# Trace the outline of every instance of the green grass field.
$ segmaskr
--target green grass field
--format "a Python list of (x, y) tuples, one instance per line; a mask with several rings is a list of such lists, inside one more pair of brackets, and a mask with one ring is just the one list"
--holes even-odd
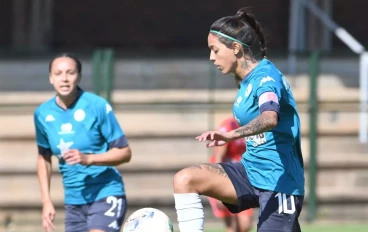
[[(331, 223), (331, 224), (311, 225), (302, 225), (302, 232), (367, 232), (368, 230), (368, 224), (340, 224), (336, 223), (336, 224)], [(225, 230), (221, 228), (222, 229), (206, 229), (205, 232), (224, 232)], [(252, 232), (256, 232), (256, 229), (253, 229)]]

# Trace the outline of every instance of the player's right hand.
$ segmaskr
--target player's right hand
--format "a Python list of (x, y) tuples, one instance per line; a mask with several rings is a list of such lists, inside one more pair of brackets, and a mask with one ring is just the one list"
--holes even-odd
[(51, 201), (43, 203), (42, 215), (42, 219), (43, 231), (46, 232), (50, 232), (53, 230), (51, 229), (56, 229), (55, 225), (53, 223), (56, 214), (55, 209)]
[(207, 145), (207, 147), (221, 146), (227, 143), (228, 142), (232, 141), (232, 137), (230, 133), (229, 132), (217, 131), (209, 131), (204, 133), (203, 133), (199, 136), (196, 137), (196, 138), (199, 142), (210, 141)]

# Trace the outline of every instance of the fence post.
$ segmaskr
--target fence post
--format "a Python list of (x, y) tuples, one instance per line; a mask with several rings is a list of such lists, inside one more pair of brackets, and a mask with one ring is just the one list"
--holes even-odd
[(104, 84), (105, 90), (105, 97), (107, 101), (111, 104), (112, 104), (112, 100), (111, 98), (113, 85), (114, 77), (114, 53), (112, 49), (107, 49), (104, 51), (105, 69), (106, 75), (104, 79), (105, 79), (105, 86)]
[(317, 176), (317, 161), (316, 157), (317, 153), (317, 139), (318, 134), (317, 130), (318, 102), (318, 80), (317, 80), (319, 73), (319, 52), (313, 52), (310, 57), (309, 60), (310, 83), (309, 88), (309, 132), (310, 148), (309, 171), (309, 186), (308, 209), (308, 213), (307, 220), (311, 222), (316, 219), (317, 209), (317, 196), (316, 192)]
[(112, 105), (112, 98), (111, 100), (114, 78), (114, 64), (115, 62), (114, 57), (114, 53), (113, 49), (98, 49), (94, 51), (92, 61), (92, 82), (93, 92), (98, 95), (104, 97)]

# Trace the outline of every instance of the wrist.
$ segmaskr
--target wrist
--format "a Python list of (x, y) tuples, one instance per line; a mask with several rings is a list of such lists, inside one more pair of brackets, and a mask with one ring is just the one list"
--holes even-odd
[(230, 141), (231, 141), (241, 138), (240, 134), (237, 132), (235, 131), (237, 130), (233, 130), (229, 132), (230, 136)]
[(43, 206), (44, 204), (48, 204), (51, 203), (52, 205), (52, 202), (50, 198), (43, 200), (42, 201)]
[(87, 166), (95, 164), (94, 163), (94, 159), (95, 155), (93, 154), (89, 154), (87, 155), (86, 156), (86, 164)]

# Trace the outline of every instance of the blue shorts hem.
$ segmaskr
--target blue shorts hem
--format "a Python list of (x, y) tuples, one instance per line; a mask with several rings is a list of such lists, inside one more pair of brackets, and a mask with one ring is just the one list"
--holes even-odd
[(249, 180), (252, 186), (259, 189), (266, 190), (279, 193), (278, 192), (287, 194), (297, 196), (304, 196), (304, 191), (302, 192), (298, 190), (295, 190), (291, 192), (289, 191), (285, 191), (277, 189), (276, 189), (272, 186), (267, 186), (253, 183), (251, 180)]

